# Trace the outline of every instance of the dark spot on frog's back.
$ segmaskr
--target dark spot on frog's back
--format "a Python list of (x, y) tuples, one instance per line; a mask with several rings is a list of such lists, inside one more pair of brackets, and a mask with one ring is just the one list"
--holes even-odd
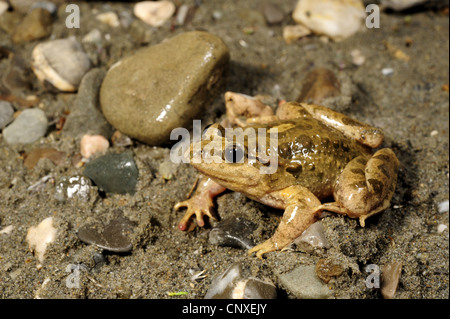
[(298, 178), (302, 172), (303, 168), (302, 169), (302, 165), (297, 165), (299, 166), (288, 167), (286, 168), (286, 172), (287, 172), (294, 176), (294, 178)]
[(369, 179), (368, 182), (373, 189), (374, 193), (376, 194), (380, 194), (383, 190), (383, 183), (380, 181), (376, 179)]

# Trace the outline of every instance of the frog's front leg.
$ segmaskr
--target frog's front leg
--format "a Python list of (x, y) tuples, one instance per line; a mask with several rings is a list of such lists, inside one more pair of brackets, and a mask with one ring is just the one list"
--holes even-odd
[(283, 249), (298, 237), (311, 225), (318, 220), (321, 210), (321, 203), (318, 198), (307, 189), (298, 185), (294, 185), (282, 190), (271, 193), (262, 198), (261, 202), (266, 203), (274, 207), (284, 207), (285, 209), (282, 219), (274, 235), (263, 243), (256, 246), (249, 250), (249, 255), (256, 252), (256, 256), (261, 259), (265, 253)]
[(393, 151), (389, 147), (378, 151), (371, 157), (360, 156), (349, 162), (337, 180), (334, 189), (334, 198), (336, 202), (328, 203), (322, 205), (323, 209), (346, 215), (353, 218), (359, 218), (362, 227), (365, 223), (365, 219), (389, 207), (391, 199), (394, 193), (397, 180), (397, 174), (399, 162)]
[(182, 207), (187, 207), (187, 210), (184, 216), (180, 221), (178, 225), (178, 228), (183, 231), (188, 230), (191, 222), (191, 217), (195, 215), (198, 226), (203, 227), (205, 224), (203, 218), (205, 215), (213, 219), (217, 218), (212, 214), (213, 202), (213, 198), (226, 190), (226, 188), (218, 184), (211, 179), (207, 177), (201, 177), (198, 183), (194, 196), (187, 200), (182, 202), (177, 203), (174, 207), (176, 211), (177, 210)]

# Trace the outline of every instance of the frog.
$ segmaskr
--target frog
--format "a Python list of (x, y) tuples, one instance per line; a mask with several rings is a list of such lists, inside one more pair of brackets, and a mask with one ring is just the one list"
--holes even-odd
[[(319, 220), (325, 211), (359, 219), (360, 224), (363, 228), (367, 218), (383, 211), (389, 207), (397, 184), (397, 176), (400, 163), (392, 148), (379, 148), (385, 138), (382, 130), (359, 121), (324, 106), (297, 102), (287, 102), (279, 105), (274, 115), (269, 107), (260, 103), (236, 103), (242, 96), (231, 92), (228, 97), (234, 103), (227, 103), (227, 119), (208, 128), (209, 137), (199, 142), (198, 148), (202, 151), (215, 140), (223, 145), (222, 161), (202, 161), (198, 163), (190, 162), (200, 173), (194, 195), (188, 199), (175, 204), (175, 210), (186, 207), (186, 212), (178, 224), (179, 230), (186, 231), (192, 228), (194, 216), (198, 226), (205, 226), (205, 217), (217, 220), (213, 199), (227, 189), (241, 193), (251, 199), (284, 212), (280, 222), (273, 235), (265, 241), (249, 249), (248, 253), (262, 259), (266, 253), (284, 250), (310, 226)], [(236, 145), (235, 141), (227, 141), (223, 133), (224, 127), (265, 128), (266, 138), (270, 139), (269, 132), (277, 132), (277, 146), (269, 150), (277, 161), (276, 170), (270, 174), (261, 174), (261, 166), (268, 165), (249, 156), (256, 153), (247, 148), (255, 145), (249, 137), (243, 145)], [(192, 142), (190, 150), (190, 157), (194, 155)], [(244, 122), (241, 118), (242, 114), (247, 118)], [(225, 159), (231, 154), (231, 161)]]

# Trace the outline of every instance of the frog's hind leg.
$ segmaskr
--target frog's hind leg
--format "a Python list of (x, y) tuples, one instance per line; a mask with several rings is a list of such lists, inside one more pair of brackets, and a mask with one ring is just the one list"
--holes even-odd
[(361, 143), (372, 148), (380, 146), (384, 139), (384, 135), (381, 129), (362, 123), (340, 113), (323, 106), (311, 104), (301, 103), (301, 106), (314, 118), (320, 121), (326, 125), (335, 128), (348, 137), (356, 139)]
[(349, 162), (337, 180), (334, 191), (335, 202), (322, 204), (322, 209), (346, 215), (352, 218), (359, 218), (361, 226), (365, 226), (365, 219), (389, 207), (391, 199), (394, 193), (397, 180), (397, 174), (399, 162), (393, 151), (389, 147), (378, 151), (371, 157), (360, 156)]

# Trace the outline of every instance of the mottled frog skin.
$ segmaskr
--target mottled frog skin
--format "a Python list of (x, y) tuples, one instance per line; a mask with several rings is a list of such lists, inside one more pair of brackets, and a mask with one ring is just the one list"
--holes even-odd
[[(280, 105), (276, 114), (250, 118), (247, 122), (254, 128), (266, 128), (268, 140), (270, 130), (275, 128), (279, 131), (276, 149), (270, 149), (268, 141), (266, 151), (276, 153), (278, 165), (276, 171), (271, 174), (261, 174), (261, 165), (269, 165), (260, 161), (249, 160), (249, 154), (258, 153), (249, 151), (249, 147), (256, 144), (247, 141), (242, 145), (233, 145), (241, 148), (236, 152), (244, 157), (243, 163), (191, 163), (203, 176), (198, 183), (195, 195), (186, 201), (177, 204), (174, 208), (187, 207), (187, 212), (178, 225), (181, 230), (188, 230), (192, 218), (195, 214), (198, 226), (204, 226), (203, 215), (215, 218), (212, 212), (213, 205), (212, 198), (227, 189), (241, 192), (250, 198), (272, 207), (285, 210), (281, 221), (274, 235), (264, 242), (250, 249), (249, 254), (255, 253), (260, 259), (265, 253), (283, 249), (299, 236), (313, 223), (318, 220), (323, 210), (344, 214), (353, 218), (358, 218), (363, 227), (366, 218), (389, 207), (395, 188), (399, 163), (393, 151), (388, 148), (380, 149), (372, 155), (372, 148), (377, 148), (382, 142), (384, 137), (381, 130), (359, 122), (323, 106), (292, 102)], [(228, 142), (224, 136), (215, 132), (222, 132), (223, 127), (217, 124), (208, 129), (209, 140), (202, 141), (198, 148), (202, 150), (213, 140), (224, 145), (223, 157), (225, 160)], [(320, 203), (325, 198), (334, 198), (334, 202)], [(240, 124), (236, 118), (229, 118), (230, 123)]]

